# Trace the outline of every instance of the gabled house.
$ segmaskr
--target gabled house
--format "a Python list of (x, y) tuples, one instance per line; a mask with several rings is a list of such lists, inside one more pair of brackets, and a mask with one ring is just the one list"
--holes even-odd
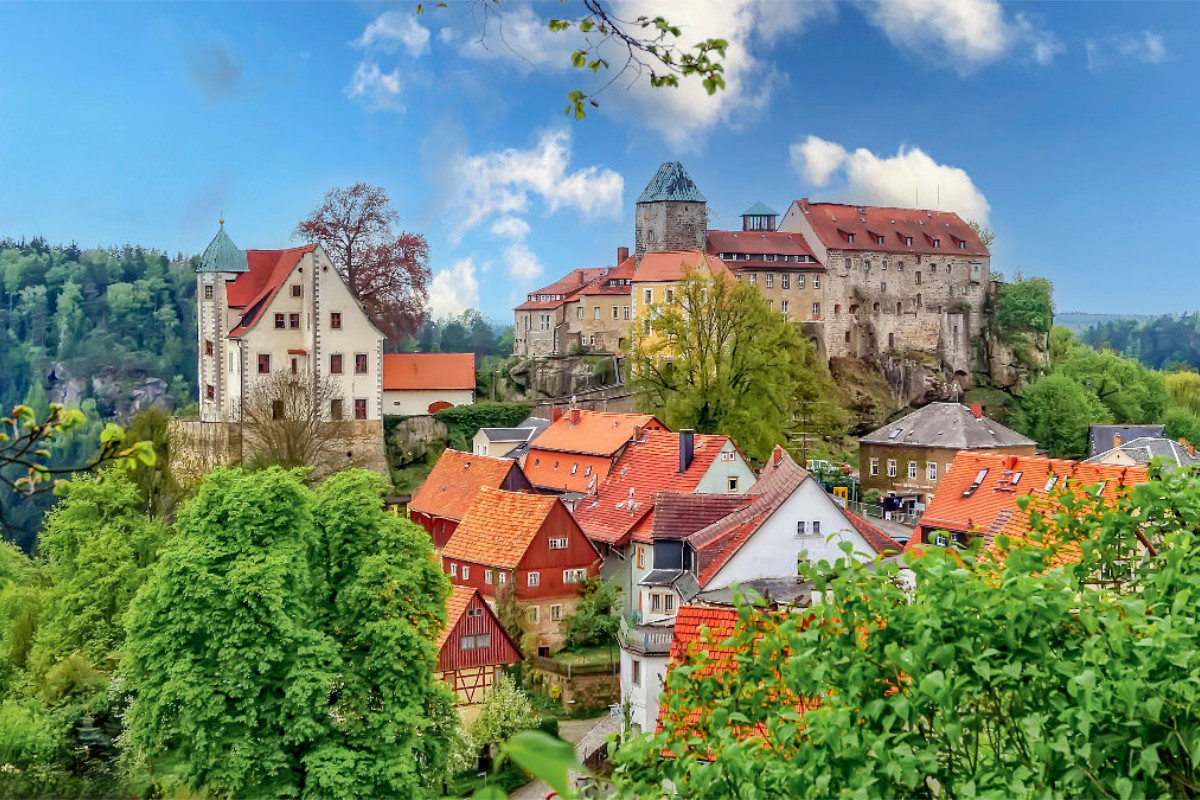
[(472, 450), (477, 454), (519, 460), (528, 450), (529, 442), (549, 427), (550, 420), (537, 417), (528, 417), (513, 428), (481, 428), (472, 439)]
[(432, 414), (446, 408), (475, 402), (476, 368), (474, 353), (400, 353), (383, 355), (383, 408), (385, 414), (410, 416)]
[(1110, 502), (1134, 485), (1148, 481), (1147, 467), (1097, 464), (1036, 456), (1019, 456), (966, 451), (958, 454), (904, 551), (918, 550), (923, 546), (967, 545), (972, 537), (982, 537), (989, 546), (1015, 517), (1018, 524), (1028, 516), (1020, 510), (1018, 502), (1023, 496), (1035, 501), (1044, 501), (1065, 486), (1099, 487), (1099, 495)]
[(599, 575), (601, 557), (558, 497), (510, 492), (481, 487), (462, 522), (458, 525), (441, 554), (443, 568), (455, 585), (474, 587), (494, 606), (498, 593), (510, 587), (518, 604), (525, 610), (539, 654), (548, 654), (562, 646), (561, 622), (578, 604), (585, 579)]
[(587, 411), (572, 407), (530, 442), (523, 466), (524, 472), (532, 485), (541, 490), (563, 493), (588, 494), (606, 479), (614, 464), (626, 447), (643, 436), (646, 431), (667, 429), (654, 415)]
[(435, 549), (443, 548), (483, 487), (513, 492), (533, 492), (532, 487), (517, 464), (512, 460), (469, 454), (447, 448), (443, 453), (426, 480), (417, 491), (408, 505), (409, 518), (430, 533)]
[(921, 512), (948, 471), (957, 453), (967, 450), (996, 452), (1031, 456), (1035, 454), (1036, 442), (987, 417), (980, 404), (965, 405), (952, 402), (935, 402), (922, 407), (862, 437), (859, 441), (862, 490), (874, 490), (896, 501), (896, 510)]
[(638, 582), (635, 618), (641, 623), (622, 630), (622, 696), (633, 699), (634, 722), (645, 730), (657, 716), (657, 695), (633, 684), (633, 675), (661, 688), (668, 662), (665, 645), (680, 609), (688, 603), (731, 603), (732, 587), (752, 588), (776, 601), (805, 606), (811, 602), (811, 586), (801, 584), (796, 573), (799, 560), (832, 562), (845, 557), (839, 545), (849, 542), (856, 557), (865, 560), (898, 554), (901, 546), (862, 519), (848, 515), (808, 472), (799, 467), (782, 449), (777, 447), (757, 481), (744, 496), (714, 496), (665, 492), (658, 495), (652, 528), (653, 568)]
[(504, 668), (523, 660), (518, 647), (509, 637), (495, 615), (476, 589), (463, 586), (453, 586), (447, 601), (447, 624), (438, 640), (439, 658), (438, 670), (441, 678), (455, 694), (457, 706), (470, 706), (482, 703)]
[(1123, 442), (1118, 434), (1113, 440), (1118, 443), (1111, 449), (1086, 459), (1086, 463), (1117, 465), (1148, 465), (1154, 462), (1160, 463), (1163, 471), (1168, 473), (1184, 467), (1193, 468), (1200, 467), (1200, 458), (1196, 452), (1196, 446), (1182, 439), (1177, 441), (1163, 437), (1145, 436)]
[(627, 608), (632, 608), (637, 584), (650, 569), (651, 532), (657, 497), (661, 491), (723, 496), (744, 494), (757, 478), (742, 454), (730, 438), (723, 435), (698, 435), (691, 431), (646, 430), (640, 438), (626, 446), (606, 479), (575, 505), (574, 514), (576, 521), (605, 557), (604, 575), (622, 585)]

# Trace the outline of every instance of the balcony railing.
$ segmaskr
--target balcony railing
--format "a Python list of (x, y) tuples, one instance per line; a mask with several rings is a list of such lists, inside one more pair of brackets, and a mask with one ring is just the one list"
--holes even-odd
[(618, 637), (622, 647), (650, 655), (664, 655), (669, 654), (673, 635), (673, 628), (637, 625), (624, 628), (619, 632)]

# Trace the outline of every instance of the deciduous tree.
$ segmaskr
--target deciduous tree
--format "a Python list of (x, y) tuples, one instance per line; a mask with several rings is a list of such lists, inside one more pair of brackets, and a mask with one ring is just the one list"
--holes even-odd
[(392, 340), (416, 332), (424, 321), (430, 277), (428, 243), (422, 234), (407, 232), (394, 233), (393, 227), (399, 220), (385, 188), (360, 182), (347, 187), (336, 187), (327, 191), (321, 205), (296, 226), (294, 236), (306, 242), (322, 244), (341, 276), (377, 327)]
[(1051, 374), (1037, 381), (1022, 392), (1020, 408), (1014, 420), (1016, 427), (1038, 442), (1052, 457), (1079, 458), (1086, 455), (1089, 424), (1106, 423), (1112, 420), (1111, 414), (1093, 393), (1071, 378), (1060, 374)]
[(340, 382), (327, 374), (316, 378), (286, 371), (277, 371), (253, 381), (242, 405), (242, 431), (246, 452), (266, 463), (289, 467), (345, 465), (337, 461), (338, 445), (344, 440), (347, 427), (330, 418), (333, 400), (344, 400)]

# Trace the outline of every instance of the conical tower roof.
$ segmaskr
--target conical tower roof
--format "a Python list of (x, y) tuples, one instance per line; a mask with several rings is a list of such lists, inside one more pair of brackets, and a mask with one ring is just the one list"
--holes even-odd
[(662, 164), (656, 174), (638, 199), (636, 203), (661, 202), (706, 202), (706, 198), (702, 195), (680, 162), (667, 162)]
[(248, 268), (246, 252), (238, 248), (225, 231), (221, 219), (221, 227), (202, 255), (200, 264), (196, 271), (200, 272), (247, 272)]
[(778, 216), (777, 212), (761, 202), (757, 202), (744, 212), (743, 212), (741, 216)]

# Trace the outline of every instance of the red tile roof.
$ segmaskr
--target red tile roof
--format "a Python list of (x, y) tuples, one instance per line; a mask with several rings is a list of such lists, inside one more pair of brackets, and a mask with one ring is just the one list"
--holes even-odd
[(230, 337), (237, 337), (254, 327), (262, 313), (304, 255), (313, 251), (316, 244), (282, 250), (246, 250), (248, 271), (239, 274), (237, 279), (227, 284), (227, 299), (230, 307), (245, 309), (239, 322), (230, 333)]
[[(859, 206), (830, 203), (811, 203), (805, 198), (796, 202), (824, 246), (831, 249), (935, 255), (984, 257), (990, 254), (976, 233), (957, 213), (902, 208)], [(940, 247), (934, 247), (934, 239), (940, 240)], [(854, 237), (854, 242), (848, 241), (848, 234)], [(907, 237), (911, 238), (911, 245), (907, 243)], [(883, 243), (877, 241), (882, 235)]]
[(622, 261), (618, 266), (600, 278), (592, 281), (581, 289), (577, 294), (584, 296), (614, 294), (630, 294), (631, 286), (624, 282), (633, 280), (637, 260), (631, 256)]
[(900, 553), (902, 549), (901, 545), (884, 532), (853, 512), (843, 508), (844, 515), (872, 549), (879, 555), (892, 555)]
[(435, 354), (384, 354), (383, 359), (383, 387), (384, 391), (401, 390), (474, 390), (476, 385), (475, 353), (439, 353)]
[(679, 472), (680, 434), (668, 431), (648, 431), (642, 439), (629, 444), (613, 466), (607, 478), (600, 483), (592, 497), (586, 498), (575, 507), (575, 518), (588, 537), (622, 547), (627, 542), (634, 528), (654, 508), (656, 495), (660, 492), (693, 492), (730, 438), (722, 435), (694, 435), (694, 460), (685, 472)]
[[(1063, 479), (1069, 479), (1070, 484), (1080, 487), (1103, 483), (1102, 497), (1111, 501), (1129, 487), (1148, 480), (1147, 467), (1097, 464), (1061, 459), (968, 451), (961, 451), (956, 456), (949, 470), (943, 478), (919, 523), (922, 532), (944, 529), (952, 532), (977, 533), (991, 538), (1013, 518), (1027, 516), (1019, 511), (1017, 499), (1025, 495), (1044, 501), (1053, 490), (1062, 488)], [(912, 536), (904, 551), (919, 550), (925, 539), (923, 534)]]
[[(528, 294), (526, 302), (516, 307), (515, 311), (556, 308), (570, 299), (582, 289), (603, 276), (609, 268), (587, 268), (573, 270), (563, 277), (551, 284)], [(539, 297), (547, 299), (534, 299)]]
[(462, 617), (471, 601), (479, 591), (475, 588), (458, 585), (453, 585), (446, 604), (447, 610), (447, 616), (446, 625), (439, 637), (437, 645), (439, 651), (443, 648), (448, 638)]
[(505, 569), (516, 569), (526, 552), (559, 500), (552, 496), (515, 493), (482, 487), (442, 552), (442, 558)]
[[(746, 260), (729, 261), (726, 265), (733, 269), (742, 268), (746, 265), (764, 265), (779, 269), (818, 269), (823, 268), (802, 234), (771, 231), (718, 231), (710, 230), (707, 235), (708, 252), (717, 255), (724, 253), (749, 254), (750, 258)], [(767, 261), (757, 256), (807, 256), (810, 261)]]
[(656, 499), (652, 534), (654, 539), (683, 539), (707, 527), (752, 502), (754, 498), (743, 495), (715, 495), (669, 492), (660, 492)]
[(533, 486), (558, 492), (588, 492), (608, 475), (613, 461), (613, 456), (586, 455), (539, 450), (531, 448), (526, 456), (523, 470), (527, 478)]
[(427, 478), (414, 495), (409, 505), (409, 510), (431, 516), (458, 521), (462, 520), (481, 489), (485, 487), (497, 489), (503, 485), (510, 470), (517, 469), (516, 461), (472, 454), (447, 449), (442, 454)]
[(634, 283), (676, 282), (700, 268), (714, 275), (721, 274), (729, 274), (729, 268), (717, 256), (695, 251), (671, 251), (667, 252), (645, 253), (633, 277)]

